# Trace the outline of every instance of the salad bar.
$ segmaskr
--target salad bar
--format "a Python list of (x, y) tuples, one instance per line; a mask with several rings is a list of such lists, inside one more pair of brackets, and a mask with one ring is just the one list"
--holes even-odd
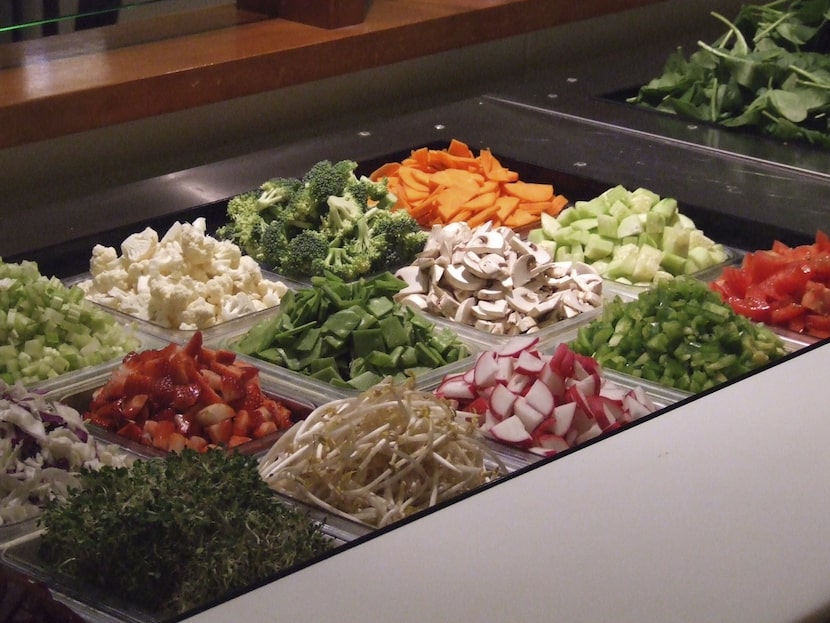
[(549, 71), (494, 92), (134, 184), (61, 208), (80, 217), (70, 240), (45, 230), (31, 249), (11, 240), (3, 261), (0, 441), (2, 464), (0, 530), (3, 606), (24, 614), (23, 593), (48, 590), (53, 620), (154, 622), (284, 618), (374, 620), (383, 611), (398, 620), (536, 620), (548, 610), (567, 620), (667, 620), (822, 621), (830, 611), (830, 536), (822, 521), (830, 502), (818, 479), (830, 466), (822, 441), (830, 430), (820, 395), (821, 375), (830, 363), (830, 152), (821, 146), (693, 123), (614, 96), (648, 81), (645, 49), (568, 72)]

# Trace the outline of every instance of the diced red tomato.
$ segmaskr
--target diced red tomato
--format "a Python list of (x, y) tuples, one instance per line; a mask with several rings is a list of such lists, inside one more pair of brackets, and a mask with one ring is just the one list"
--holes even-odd
[(821, 338), (827, 337), (827, 331), (823, 326), (826, 318), (830, 317), (830, 238), (824, 231), (818, 231), (814, 244), (791, 247), (777, 240), (770, 250), (760, 250), (745, 256), (740, 267), (728, 267), (723, 270), (721, 276), (710, 284), (711, 289), (716, 292), (737, 312), (755, 321), (783, 327), (799, 333), (804, 333)]

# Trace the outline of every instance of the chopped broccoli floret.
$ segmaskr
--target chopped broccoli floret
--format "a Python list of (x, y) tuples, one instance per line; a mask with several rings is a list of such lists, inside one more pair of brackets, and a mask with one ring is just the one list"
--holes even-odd
[(261, 251), (260, 247), (261, 239), (266, 223), (260, 214), (258, 200), (261, 193), (252, 191), (233, 196), (227, 203), (227, 213), (230, 219), (229, 223), (218, 228), (216, 233), (218, 238), (228, 240), (240, 247), (243, 251), (257, 259), (261, 259)]
[(417, 254), (422, 251), (429, 236), (428, 232), (424, 231), (413, 217), (403, 210), (394, 211), (374, 209), (367, 213), (372, 234), (375, 239), (383, 239), (382, 250), (377, 261), (374, 265), (374, 270), (379, 271), (402, 266), (411, 263)]
[[(217, 229), (217, 237), (233, 241), (248, 255), (279, 272), (293, 276), (319, 275), (327, 271), (349, 280), (391, 267), (409, 263), (422, 247), (426, 237), (413, 219), (404, 213), (391, 218), (388, 213), (398, 199), (388, 189), (387, 180), (374, 181), (367, 177), (356, 175), (357, 163), (351, 160), (331, 161), (318, 161), (302, 178), (273, 178), (262, 184), (259, 189), (233, 197), (228, 203), (227, 212), (230, 222)], [(405, 223), (397, 223), (405, 215), (410, 219)]]
[(260, 186), (261, 193), (257, 200), (257, 206), (260, 211), (273, 207), (279, 204), (284, 205), (291, 201), (294, 194), (300, 187), (300, 181), (294, 178), (289, 178), (279, 177), (270, 179)]
[(272, 220), (265, 225), (260, 241), (260, 256), (259, 261), (274, 269), (278, 269), (282, 261), (282, 258), (289, 243), (289, 238), (286, 225), (283, 214), (279, 213)]
[(283, 249), (279, 265), (279, 271), (289, 276), (302, 277), (320, 273), (325, 266), (325, 262), (330, 250), (330, 241), (323, 233), (313, 230), (303, 230), (291, 239)]
[(322, 160), (313, 165), (303, 177), (303, 185), (308, 189), (311, 200), (320, 203), (325, 203), (330, 196), (342, 196), (347, 186), (355, 179), (354, 172), (357, 167), (357, 163), (351, 160), (344, 160), (334, 163), (328, 160)]
[(340, 240), (345, 237), (353, 235), (356, 223), (364, 215), (364, 210), (351, 196), (343, 196), (333, 195), (328, 197), (327, 202), (328, 212), (324, 219), (324, 228), (329, 237), (335, 240)]
[(371, 269), (371, 265), (364, 256), (353, 256), (347, 249), (340, 247), (331, 247), (323, 263), (323, 269), (345, 280), (350, 281), (357, 279), (364, 275)]

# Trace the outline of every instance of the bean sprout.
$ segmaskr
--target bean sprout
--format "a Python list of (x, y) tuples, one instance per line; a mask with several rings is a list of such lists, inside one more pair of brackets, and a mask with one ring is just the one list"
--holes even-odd
[(475, 423), (458, 413), (446, 402), (425, 391), (415, 389), (410, 382), (403, 384), (388, 378), (359, 395), (332, 401), (319, 407), (283, 434), (260, 461), (260, 474), (273, 489), (297, 499), (317, 505), (325, 510), (371, 526), (380, 527), (484, 484), (506, 470), (481, 440)]

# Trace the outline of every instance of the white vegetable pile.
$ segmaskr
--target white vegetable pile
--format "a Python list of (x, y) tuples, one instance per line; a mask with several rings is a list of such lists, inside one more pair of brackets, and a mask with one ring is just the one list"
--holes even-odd
[(538, 351), (538, 338), (530, 335), (513, 338), (498, 350), (479, 352), (472, 367), (463, 373), (447, 375), (435, 391), (436, 395), (450, 401), (462, 411), (470, 411), (483, 417), (481, 431), (491, 438), (508, 445), (525, 449), (543, 456), (550, 456), (578, 445), (655, 411), (656, 406), (642, 387), (626, 388), (605, 378), (599, 365), (593, 358), (573, 352), (566, 343), (560, 343), (551, 354)]
[(113, 445), (101, 444), (89, 436), (79, 413), (74, 409), (61, 403), (47, 400), (40, 394), (30, 392), (20, 383), (10, 386), (0, 380), (0, 525), (16, 523), (38, 515), (47, 502), (53, 499), (66, 500), (69, 489), (80, 486), (78, 475), (81, 468), (98, 469), (103, 465), (124, 466), (131, 462), (131, 457)]
[(275, 490), (316, 505), (330, 512), (376, 527), (383, 526), (479, 486), (496, 477), (503, 467), (482, 442), (475, 425), (462, 418), (444, 401), (425, 391), (387, 379), (357, 396), (332, 401), (319, 407), (285, 433), (260, 461), (260, 475)]
[(598, 308), (602, 302), (602, 278), (594, 269), (582, 262), (555, 262), (546, 249), (524, 239), (507, 226), (492, 227), (491, 222), (472, 228), (464, 222), (434, 226), (424, 249), (411, 264), (398, 270), (395, 274), (409, 284), (396, 297), (398, 301), (492, 334), (513, 335), (533, 332), (544, 326)]
[(121, 255), (112, 247), (97, 245), (93, 248), (90, 264), (91, 278), (78, 283), (88, 299), (166, 328), (184, 330), (205, 329), (220, 323), (277, 305), (287, 288), (284, 283), (264, 278), (259, 264), (230, 241), (221, 241), (206, 234), (205, 218), (197, 218), (191, 223), (175, 223), (160, 240), (157, 232), (149, 227), (126, 238), (121, 245)]

